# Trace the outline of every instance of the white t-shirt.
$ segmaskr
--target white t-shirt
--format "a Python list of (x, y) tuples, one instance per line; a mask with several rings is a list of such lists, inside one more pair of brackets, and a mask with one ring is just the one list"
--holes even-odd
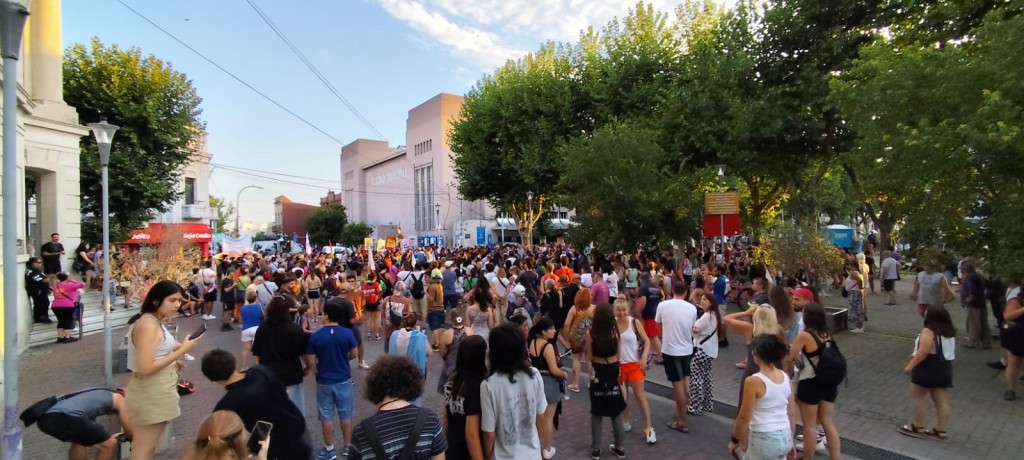
[(203, 268), (198, 275), (199, 284), (203, 290), (202, 292), (207, 293), (215, 291), (217, 286), (216, 272), (209, 268)]
[(580, 275), (581, 281), (581, 286), (588, 288), (592, 286), (593, 284), (592, 274), (590, 273), (584, 273)]
[(1018, 287), (1011, 289), (1007, 292), (1006, 299), (1005, 299), (1007, 302), (1012, 299), (1020, 296), (1021, 291), (1021, 287)]
[[(951, 361), (955, 359), (955, 337), (943, 337), (939, 336), (943, 354), (946, 360)], [(919, 345), (920, 337), (920, 333), (915, 340), (914, 347), (915, 354)], [(935, 353), (939, 352), (936, 348)]]
[(274, 282), (266, 281), (258, 286), (257, 284), (255, 289), (257, 293), (258, 300), (261, 304), (265, 306), (269, 304), (273, 297), (274, 293), (278, 290), (278, 286)]
[(695, 306), (685, 300), (675, 298), (659, 302), (655, 320), (661, 324), (662, 336), (662, 352), (672, 356), (688, 356), (693, 354), (693, 338), (692, 329), (697, 319), (697, 310)]
[(898, 276), (899, 268), (899, 262), (892, 258), (893, 257), (889, 257), (881, 262), (881, 268), (883, 275), (883, 280), (896, 280)]
[[(714, 314), (707, 312), (696, 321), (694, 328), (699, 331), (693, 335), (693, 340), (698, 347), (702, 349), (705, 354), (712, 358), (717, 358), (719, 350), (718, 347), (718, 325)], [(698, 344), (710, 335), (710, 338), (701, 345)]]
[(541, 458), (541, 445), (536, 426), (536, 417), (544, 412), (547, 406), (542, 379), (538, 370), (531, 367), (532, 378), (521, 373), (515, 376), (516, 383), (511, 383), (507, 375), (499, 374), (492, 375), (482, 382), (480, 390), (481, 406), (481, 414), (480, 427), (482, 431), (495, 433), (494, 460), (530, 458)]
[(609, 274), (604, 275), (605, 280), (609, 288), (609, 293), (610, 299), (614, 300), (618, 295), (618, 289), (619, 277), (614, 271)]

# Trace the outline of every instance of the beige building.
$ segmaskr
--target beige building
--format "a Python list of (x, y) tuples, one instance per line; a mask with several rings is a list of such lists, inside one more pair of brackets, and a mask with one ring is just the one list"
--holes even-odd
[(218, 211), (210, 206), (209, 191), (210, 163), (213, 155), (208, 152), (207, 141), (207, 132), (202, 132), (196, 142), (195, 149), (189, 161), (182, 170), (178, 181), (177, 190), (183, 193), (181, 198), (169, 207), (167, 211), (157, 216), (153, 221), (159, 223), (203, 223), (214, 229)]
[(398, 225), (404, 237), (417, 240), (420, 244), (438, 241), (441, 236), (446, 245), (451, 245), (461, 233), (464, 221), (477, 221), (488, 222), (487, 228), (490, 233), (496, 225), (494, 210), (483, 201), (467, 201), (458, 196), (448, 137), (452, 124), (461, 114), (463, 96), (441, 93), (409, 111), (407, 121), (406, 146), (390, 147), (386, 141), (359, 139), (343, 147), (341, 156), (342, 200), (350, 221), (363, 221), (375, 229), (375, 236), (386, 236), (387, 229)]

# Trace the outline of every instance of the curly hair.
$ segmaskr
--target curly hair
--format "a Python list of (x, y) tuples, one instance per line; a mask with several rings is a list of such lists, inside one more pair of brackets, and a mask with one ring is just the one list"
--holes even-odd
[(364, 390), (364, 398), (374, 404), (380, 404), (386, 399), (397, 398), (407, 401), (415, 400), (422, 395), (424, 387), (423, 383), (424, 377), (418, 366), (407, 357), (391, 356), (383, 356), (377, 360), (367, 373)]

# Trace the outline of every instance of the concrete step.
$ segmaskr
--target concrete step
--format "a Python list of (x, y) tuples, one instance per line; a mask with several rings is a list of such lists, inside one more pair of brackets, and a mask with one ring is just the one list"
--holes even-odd
[[(82, 319), (83, 335), (89, 335), (103, 332), (104, 313), (101, 294), (97, 291), (89, 291), (82, 294), (82, 300), (85, 306)], [(56, 324), (46, 324), (34, 323), (30, 332), (29, 347), (55, 343), (56, 338)], [(124, 309), (124, 297), (117, 297), (111, 307), (111, 324), (113, 329), (125, 327), (129, 318), (140, 311), (136, 305), (129, 309)], [(119, 343), (120, 337), (115, 337), (115, 343)], [(51, 319), (55, 319), (51, 311)], [(77, 330), (75, 336), (77, 337)]]

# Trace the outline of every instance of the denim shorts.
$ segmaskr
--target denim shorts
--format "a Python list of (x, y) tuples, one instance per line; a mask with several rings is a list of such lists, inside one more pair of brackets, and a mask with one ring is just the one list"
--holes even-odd
[(323, 422), (330, 422), (334, 420), (334, 413), (337, 412), (340, 420), (350, 419), (353, 414), (353, 381), (349, 380), (345, 382), (336, 384), (317, 384), (317, 392), (316, 396), (319, 420)]
[(444, 327), (445, 317), (444, 311), (431, 311), (433, 312), (428, 312), (427, 317), (428, 326), (431, 331), (441, 329)]
[(780, 460), (785, 459), (787, 455), (793, 447), (791, 430), (787, 429), (765, 432), (758, 432), (750, 431), (748, 439), (748, 447), (746, 451), (746, 460)]

